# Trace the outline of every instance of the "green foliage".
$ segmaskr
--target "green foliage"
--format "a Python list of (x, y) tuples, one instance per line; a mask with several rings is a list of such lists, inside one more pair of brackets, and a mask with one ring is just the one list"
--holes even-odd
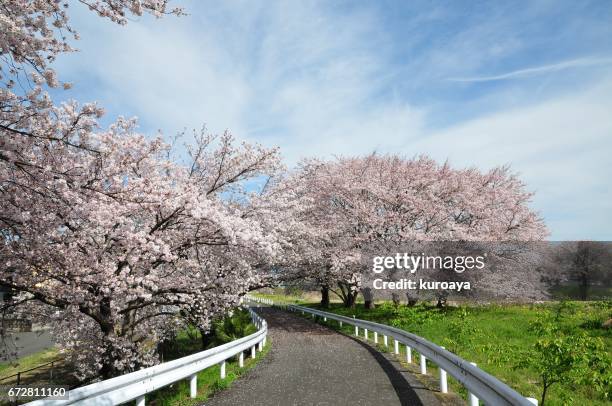
[(598, 371), (603, 355), (603, 342), (598, 338), (589, 337), (583, 333), (579, 334), (552, 336), (538, 340), (535, 344), (533, 350), (526, 353), (523, 360), (532, 370), (536, 371), (541, 381), (542, 388), (541, 405), (545, 404), (546, 394), (551, 385), (559, 383), (570, 386), (578, 384), (590, 384), (601, 381), (602, 377), (590, 369), (595, 365)]
[(213, 336), (211, 341), (208, 347), (210, 348), (227, 343), (254, 333), (257, 331), (256, 327), (252, 324), (250, 315), (247, 310), (239, 309), (232, 314), (213, 322), (212, 330)]
[(390, 320), (387, 324), (395, 327), (404, 329), (409, 331), (411, 329), (418, 326), (429, 325), (442, 317), (439, 311), (422, 311), (425, 309), (422, 305), (412, 307), (400, 306), (396, 306), (388, 302), (386, 302), (378, 306), (377, 312), (387, 314)]
[(448, 336), (443, 341), (447, 349), (456, 353), (465, 347), (473, 347), (479, 339), (482, 332), (476, 325), (475, 321), (470, 315), (469, 310), (462, 306), (456, 313), (456, 316), (448, 324)]
[[(213, 366), (197, 373), (198, 393), (196, 398), (190, 400), (189, 393), (189, 384), (185, 379), (155, 392), (147, 397), (147, 403), (156, 406), (193, 406), (201, 404), (216, 392), (227, 389), (232, 385), (233, 381), (250, 369), (268, 352), (271, 344), (269, 339), (262, 353), (258, 352), (254, 361), (250, 356), (244, 358), (244, 368), (240, 368), (235, 359), (226, 360), (226, 379), (220, 379), (220, 365)], [(211, 346), (216, 346), (253, 333), (257, 330), (251, 323), (251, 319), (247, 310), (238, 309), (230, 315), (214, 322), (211, 337)], [(193, 331), (186, 331), (179, 332), (173, 345), (188, 348), (195, 348), (199, 351), (200, 340)], [(185, 353), (181, 350), (176, 350), (180, 353)]]
[(481, 354), (481, 358), (485, 359), (485, 363), (488, 365), (493, 365), (497, 367), (501, 367), (509, 365), (515, 361), (516, 357), (520, 352), (520, 347), (510, 345), (503, 343), (492, 343), (488, 342), (484, 344), (475, 345), (476, 350)]
[(171, 339), (166, 340), (159, 345), (158, 350), (162, 357), (162, 361), (165, 362), (186, 356), (202, 350), (201, 338), (200, 338), (198, 330), (191, 326), (179, 332)]
[(602, 398), (610, 400), (610, 388), (612, 384), (612, 372), (608, 370), (612, 360), (601, 338), (587, 335), (582, 326), (592, 322), (592, 318), (578, 325), (568, 323), (568, 318), (574, 318), (577, 313), (581, 313), (581, 308), (572, 302), (562, 302), (550, 309), (540, 312), (529, 328), (540, 337), (534, 344), (532, 349), (524, 353), (521, 361), (538, 374), (542, 388), (541, 405), (545, 405), (546, 395), (549, 389), (554, 383), (569, 386), (582, 385), (591, 386)]

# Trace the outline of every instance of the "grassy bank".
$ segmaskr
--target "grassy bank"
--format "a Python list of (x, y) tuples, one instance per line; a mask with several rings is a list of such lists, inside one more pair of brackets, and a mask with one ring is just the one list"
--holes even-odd
[[(572, 302), (525, 305), (499, 305), (450, 307), (441, 309), (425, 304), (410, 308), (403, 305), (396, 308), (390, 303), (379, 303), (374, 310), (366, 310), (361, 303), (354, 309), (347, 309), (336, 303), (332, 303), (330, 312), (369, 320), (401, 328), (443, 346), (467, 360), (477, 363), (480, 368), (497, 377), (525, 396), (540, 398), (542, 390), (540, 378), (535, 368), (527, 365), (524, 361), (527, 354), (543, 336), (535, 328), (545, 315), (553, 315), (558, 328), (579, 336), (583, 334), (603, 343), (608, 377), (611, 372), (609, 366), (612, 344), (612, 332), (602, 327), (602, 323), (612, 316), (612, 304), (608, 302)], [(593, 385), (576, 383), (570, 384), (559, 383), (551, 386), (547, 394), (546, 405), (610, 405), (609, 401), (602, 396), (602, 388), (594, 388)], [(264, 295), (278, 301), (297, 302), (315, 307), (315, 303), (305, 303), (298, 297), (284, 297), (280, 295)], [(451, 389), (465, 396), (463, 387), (451, 379)], [(344, 332), (352, 335), (353, 328), (345, 326)], [(437, 374), (436, 368), (430, 368), (432, 374)], [(337, 323), (328, 323), (335, 328)]]
[(192, 399), (189, 396), (189, 383), (185, 380), (178, 382), (173, 385), (160, 390), (146, 397), (147, 404), (158, 406), (187, 406), (198, 405), (205, 401), (218, 392), (229, 388), (234, 381), (251, 369), (267, 354), (270, 349), (271, 343), (269, 337), (262, 352), (257, 352), (256, 358), (252, 359), (249, 354), (245, 353), (244, 362), (244, 367), (240, 368), (236, 359), (231, 359), (226, 362), (226, 379), (220, 379), (220, 366), (216, 365), (199, 372), (197, 377), (198, 387), (197, 397)]
[[(243, 369), (239, 367), (237, 356), (226, 361), (226, 375), (225, 379), (220, 379), (220, 365), (216, 365), (199, 372), (197, 378), (198, 388), (197, 397), (192, 399), (189, 395), (189, 384), (187, 380), (181, 381), (153, 393), (147, 396), (147, 404), (162, 406), (183, 406), (200, 404), (216, 393), (229, 387), (236, 379), (255, 366), (258, 361), (267, 353), (270, 347), (269, 338), (262, 352), (257, 352), (255, 360), (251, 358), (250, 351), (245, 352)], [(212, 330), (209, 336), (205, 337), (206, 348), (211, 348), (251, 334), (257, 331), (251, 322), (249, 312), (240, 309), (224, 319), (213, 322)], [(165, 360), (168, 361), (201, 351), (202, 351), (202, 336), (195, 330), (185, 330), (180, 332), (164, 351)]]
[(0, 363), (0, 385), (13, 385), (17, 384), (17, 378), (15, 374), (20, 373), (20, 385), (37, 385), (60, 384), (74, 387), (78, 385), (78, 381), (73, 374), (74, 371), (72, 366), (64, 360), (56, 347), (52, 347), (20, 358), (9, 362)]
[[(59, 351), (55, 348), (50, 348), (45, 350), (25, 356), (13, 361), (0, 363), (0, 379), (16, 374), (18, 372), (27, 370), (59, 359)], [(26, 380), (38, 371), (35, 370), (28, 373), (25, 373), (21, 376)], [(12, 382), (7, 382), (8, 383), (14, 383)]]

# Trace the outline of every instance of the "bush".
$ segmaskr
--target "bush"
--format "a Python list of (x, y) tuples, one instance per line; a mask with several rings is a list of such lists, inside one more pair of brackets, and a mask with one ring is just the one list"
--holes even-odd
[(248, 311), (243, 309), (239, 309), (232, 314), (213, 322), (212, 329), (213, 336), (211, 341), (208, 346), (210, 348), (221, 345), (254, 333), (258, 330), (252, 323), (250, 315)]
[[(610, 400), (610, 388), (612, 384), (612, 372), (608, 370), (612, 360), (606, 349), (602, 338), (589, 336), (574, 325), (564, 324), (564, 313), (568, 313), (568, 319), (578, 311), (574, 304), (561, 303), (550, 311), (541, 313), (538, 318), (531, 323), (531, 330), (539, 334), (541, 338), (537, 340), (532, 349), (523, 354), (521, 358), (522, 363), (537, 372), (542, 389), (540, 406), (545, 406), (546, 396), (550, 387), (555, 384), (570, 386), (577, 385), (584, 385), (591, 386), (604, 400)], [(573, 399), (565, 399), (571, 402)]]

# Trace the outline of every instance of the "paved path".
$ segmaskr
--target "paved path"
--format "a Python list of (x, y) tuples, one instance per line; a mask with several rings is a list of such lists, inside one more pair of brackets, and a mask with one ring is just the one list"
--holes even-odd
[(338, 333), (293, 314), (270, 308), (260, 308), (260, 312), (268, 322), (272, 348), (256, 367), (234, 383), (230, 389), (221, 392), (204, 404), (208, 406), (271, 405), (287, 406), (294, 405), (414, 405), (432, 406), (438, 404), (433, 393), (425, 391), (414, 378), (404, 373), (386, 357), (360, 341)]

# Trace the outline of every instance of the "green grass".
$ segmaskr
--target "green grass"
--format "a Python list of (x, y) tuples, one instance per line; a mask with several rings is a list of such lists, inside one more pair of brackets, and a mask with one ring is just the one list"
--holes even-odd
[(59, 358), (59, 351), (55, 348), (49, 348), (36, 353), (34, 353), (11, 362), (4, 362), (0, 363), (0, 379), (17, 373), (18, 372), (30, 369), (55, 360)]
[[(450, 350), (506, 383), (524, 396), (540, 398), (541, 390), (536, 372), (520, 364), (521, 354), (532, 347), (539, 336), (530, 329), (530, 323), (536, 320), (543, 312), (553, 309), (555, 303), (532, 305), (497, 305), (438, 308), (426, 305), (408, 308), (404, 305), (396, 308), (391, 303), (378, 303), (375, 309), (367, 310), (359, 303), (355, 309), (347, 309), (333, 302), (328, 311), (347, 316), (365, 319), (397, 327), (423, 337)], [(601, 328), (602, 323), (612, 316), (609, 302), (571, 302), (570, 307), (563, 315), (561, 323), (569, 327), (581, 330), (594, 337), (601, 337), (608, 349), (612, 348), (612, 331)], [(546, 405), (607, 405), (611, 404), (586, 385), (571, 387), (558, 384), (552, 387), (547, 395)], [(449, 388), (466, 398), (466, 390), (449, 376)], [(434, 365), (428, 362), (428, 373), (437, 377), (438, 372)], [(345, 325), (341, 331), (350, 335), (354, 334), (354, 327)], [(281, 302), (284, 298), (271, 295), (260, 295)], [(338, 322), (329, 321), (325, 324), (338, 330)], [(418, 356), (413, 352), (413, 364), (418, 365)], [(393, 342), (389, 340), (388, 351), (393, 351)], [(312, 307), (319, 306), (311, 301), (308, 305)], [(293, 297), (283, 302), (294, 302)], [(374, 334), (370, 332), (370, 342)], [(385, 350), (380, 344), (378, 349)]]
[(229, 388), (235, 380), (254, 367), (269, 351), (271, 344), (269, 336), (262, 352), (257, 352), (255, 360), (245, 353), (244, 364), (243, 368), (239, 367), (237, 360), (231, 359), (226, 362), (226, 379), (220, 379), (220, 366), (216, 365), (208, 368), (198, 373), (197, 377), (198, 387), (197, 397), (193, 399), (189, 397), (189, 384), (187, 380), (180, 381), (169, 387), (160, 390), (146, 397), (147, 404), (159, 406), (189, 406), (201, 404), (219, 391)]
[[(200, 404), (219, 391), (229, 388), (236, 379), (255, 366), (258, 361), (269, 351), (270, 343), (269, 338), (262, 352), (257, 352), (255, 360), (251, 358), (250, 351), (245, 352), (243, 369), (239, 367), (237, 356), (226, 361), (226, 379), (220, 379), (220, 365), (215, 365), (199, 372), (197, 376), (197, 383), (198, 389), (196, 398), (190, 398), (189, 382), (185, 379), (146, 396), (147, 404), (162, 406), (183, 406)], [(208, 348), (222, 344), (253, 333), (256, 329), (252, 324), (249, 313), (245, 310), (237, 310), (233, 315), (214, 322), (211, 334), (205, 337)], [(175, 338), (164, 350), (165, 361), (168, 361), (201, 351), (202, 351), (202, 337), (197, 330), (193, 329), (180, 331)]]

